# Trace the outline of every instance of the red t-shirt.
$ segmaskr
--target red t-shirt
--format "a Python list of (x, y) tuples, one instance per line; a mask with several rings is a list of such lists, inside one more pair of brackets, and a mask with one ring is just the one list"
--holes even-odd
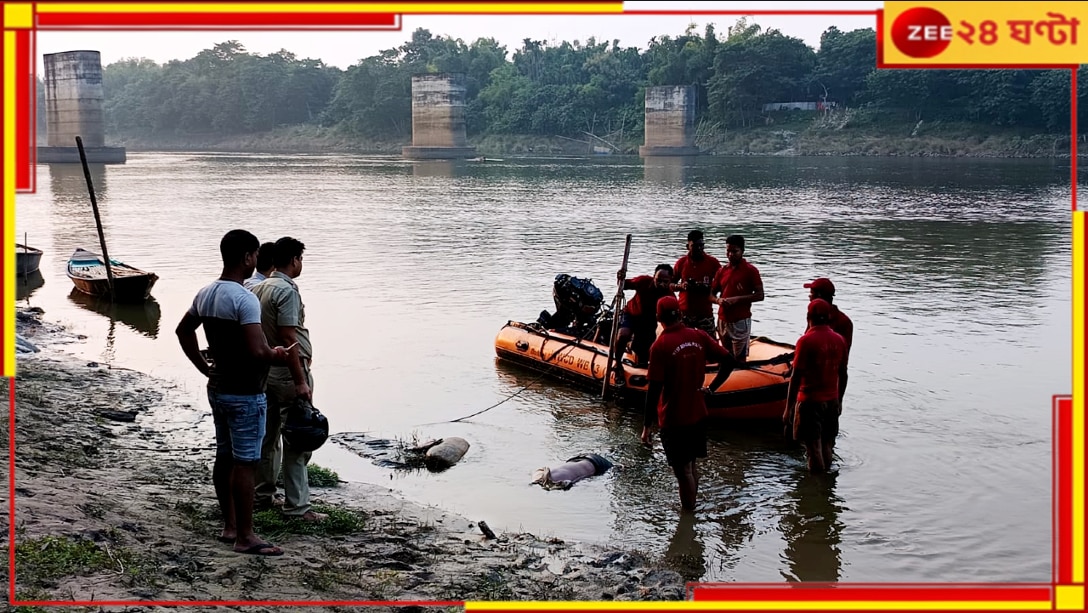
[(849, 317), (839, 310), (837, 306), (832, 303), (831, 308), (832, 312), (829, 324), (830, 328), (841, 336), (842, 336), (846, 346), (846, 359), (848, 360), (852, 344), (853, 324)]
[(665, 296), (676, 296), (666, 288), (658, 288), (652, 276), (645, 275), (629, 279), (625, 284), (625, 289), (632, 289), (636, 292), (634, 297), (626, 304), (624, 311), (637, 318), (646, 318), (656, 321), (656, 306), (659, 299)]
[(710, 254), (704, 254), (703, 259), (699, 261), (691, 260), (687, 254), (679, 258), (674, 268), (674, 282), (679, 284), (688, 279), (692, 279), (706, 286), (706, 290), (680, 291), (678, 297), (681, 313), (690, 317), (706, 317), (713, 316), (713, 306), (709, 289), (717, 273), (721, 267), (720, 262)]
[[(745, 259), (738, 266), (728, 265), (720, 269), (714, 279), (712, 286), (712, 293), (720, 291), (723, 298), (752, 295), (763, 291), (763, 285), (759, 271)], [(719, 320), (727, 322), (736, 322), (752, 316), (750, 303), (739, 303), (727, 307), (723, 306), (719, 307)]]
[(705, 332), (679, 324), (675, 324), (664, 329), (651, 347), (647, 377), (650, 382), (663, 382), (663, 390), (658, 403), (658, 425), (663, 428), (696, 424), (708, 415), (703, 395), (699, 390), (705, 385), (706, 364), (709, 356), (715, 358), (720, 362), (731, 359), (731, 354)]
[(810, 328), (796, 343), (792, 377), (799, 379), (798, 401), (808, 400), (822, 402), (839, 399), (839, 369), (846, 359), (846, 344), (842, 337), (827, 325), (817, 325)]

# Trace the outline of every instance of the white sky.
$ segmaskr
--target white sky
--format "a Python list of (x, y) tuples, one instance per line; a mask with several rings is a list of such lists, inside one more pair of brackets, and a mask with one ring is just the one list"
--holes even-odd
[[(396, 47), (407, 41), (417, 27), (427, 28), (432, 34), (462, 38), (467, 44), (481, 37), (495, 37), (512, 54), (526, 38), (549, 41), (585, 41), (593, 35), (600, 41), (620, 40), (621, 47), (636, 46), (643, 50), (654, 35), (680, 35), (692, 21), (701, 33), (706, 23), (713, 23), (721, 34), (738, 19), (738, 15), (702, 15), (677, 16), (615, 15), (593, 16), (558, 15), (554, 16), (453, 16), (403, 15), (401, 32), (336, 32), (156, 31), (152, 32), (92, 31), (37, 32), (38, 71), (42, 74), (42, 54), (76, 50), (98, 50), (101, 54), (103, 66), (128, 57), (143, 57), (162, 63), (175, 59), (188, 59), (220, 42), (237, 39), (249, 52), (263, 55), (285, 49), (302, 58), (320, 58), (328, 65), (345, 68), (384, 49)], [(714, 10), (782, 10), (808, 8), (827, 10), (869, 10), (883, 8), (883, 2), (856, 1), (814, 2), (747, 1), (723, 2), (677, 0), (672, 2), (652, 1), (625, 2), (625, 9)], [(875, 18), (868, 16), (760, 16), (749, 18), (765, 28), (777, 28), (785, 34), (800, 38), (814, 48), (818, 48), (820, 35), (833, 24), (843, 31), (876, 27)]]

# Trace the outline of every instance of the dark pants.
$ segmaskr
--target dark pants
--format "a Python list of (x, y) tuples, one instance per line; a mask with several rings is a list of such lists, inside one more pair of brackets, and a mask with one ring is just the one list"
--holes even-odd
[(661, 429), (660, 436), (669, 466), (676, 468), (681, 467), (699, 458), (707, 458), (707, 442), (704, 423), (700, 422), (692, 425), (666, 427)]
[[(632, 331), (631, 350), (635, 355), (637, 362), (641, 366), (648, 364), (650, 349), (656, 339), (657, 333), (657, 323), (655, 318), (633, 317), (624, 311), (620, 321), (620, 329), (626, 328)], [(617, 347), (621, 352), (624, 348)]]
[(811, 443), (818, 441), (828, 442), (836, 440), (839, 430), (839, 401), (837, 399), (828, 401), (812, 401), (808, 400), (798, 403), (796, 413), (794, 417), (794, 438), (802, 442)]

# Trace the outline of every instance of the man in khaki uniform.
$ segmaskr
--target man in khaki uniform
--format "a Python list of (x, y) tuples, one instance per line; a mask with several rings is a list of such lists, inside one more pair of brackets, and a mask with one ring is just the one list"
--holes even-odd
[(270, 368), (266, 390), (268, 407), (265, 437), (262, 446), (255, 501), (260, 509), (272, 506), (277, 477), (282, 465), (285, 498), (283, 506), (283, 514), (311, 521), (322, 521), (328, 516), (310, 510), (307, 465), (313, 453), (293, 451), (282, 438), (281, 431), (289, 411), (299, 397), (311, 400), (313, 381), (310, 369), (312, 347), (305, 321), (304, 308), (298, 287), (294, 281), (302, 272), (304, 243), (291, 237), (284, 237), (275, 242), (273, 262), (276, 269), (267, 279), (253, 286), (251, 290), (260, 301), (262, 329), (270, 343), (275, 338), (277, 344), (288, 347), (297, 342), (296, 346), (289, 352), (288, 365)]

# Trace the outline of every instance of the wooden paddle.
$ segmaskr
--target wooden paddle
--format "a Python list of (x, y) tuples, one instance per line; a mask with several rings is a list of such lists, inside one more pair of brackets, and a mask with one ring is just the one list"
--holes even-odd
[[(606, 371), (603, 377), (601, 398), (607, 399), (609, 387), (609, 379), (612, 373), (612, 369), (615, 350), (616, 338), (619, 328), (619, 321), (621, 314), (619, 311), (621, 301), (623, 297), (624, 279), (618, 280), (618, 290), (613, 302), (613, 317)], [(621, 270), (626, 271), (627, 268), (632, 235), (628, 234), (626, 237), (625, 248)], [(622, 355), (615, 359), (622, 360)]]
[(80, 136), (76, 136), (75, 139), (79, 153), (87, 185), (101, 247), (102, 251), (102, 256), (106, 269), (111, 302), (115, 302), (116, 300), (114, 277), (106, 245), (105, 239), (90, 172), (83, 143)]

